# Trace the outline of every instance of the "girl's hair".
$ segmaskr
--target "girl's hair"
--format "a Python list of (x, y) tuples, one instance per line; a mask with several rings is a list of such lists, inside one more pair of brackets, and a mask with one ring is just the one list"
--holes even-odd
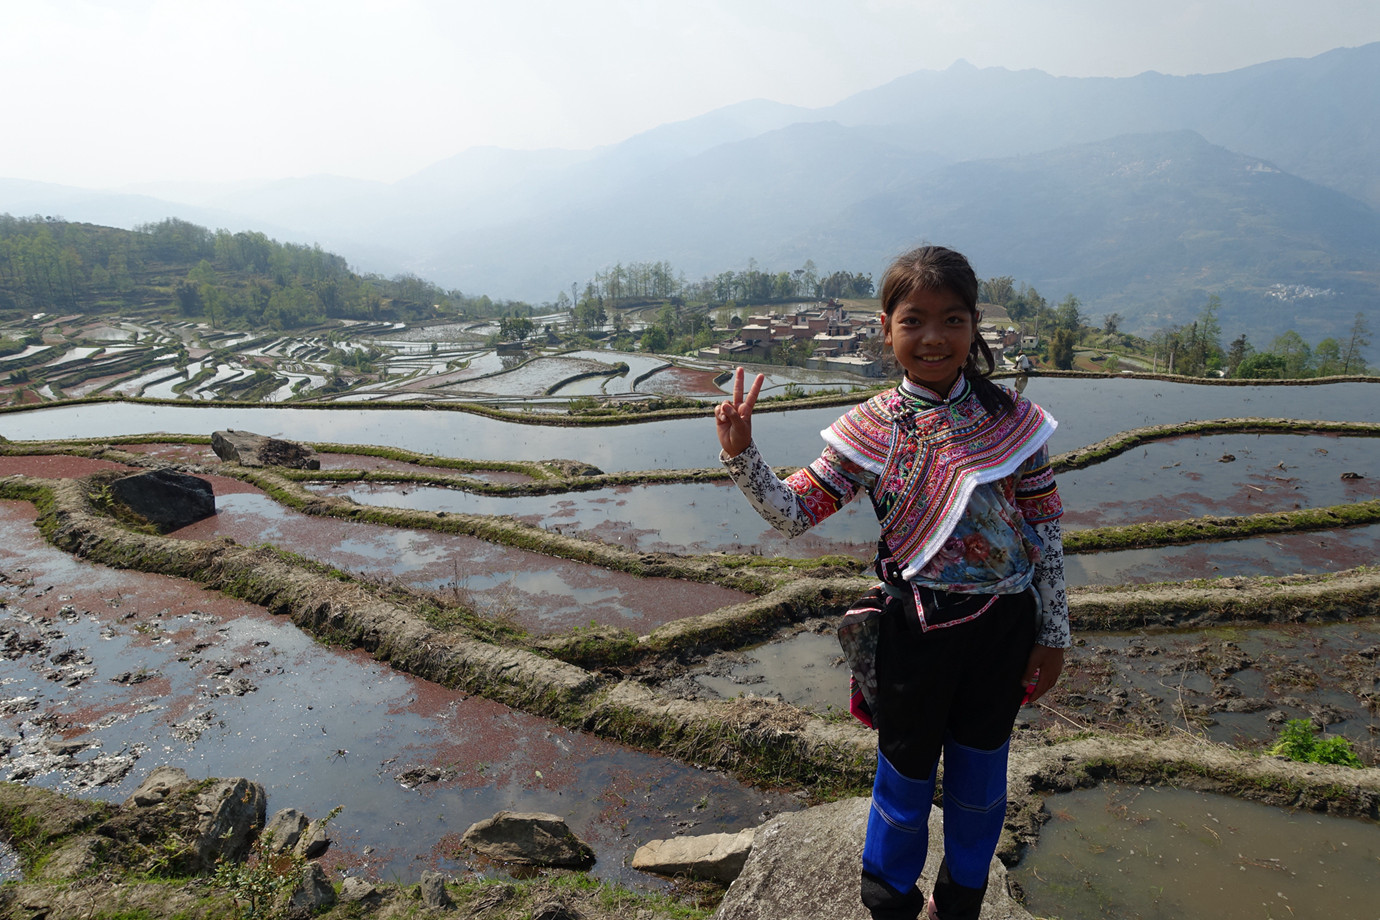
[(945, 247), (928, 245), (913, 249), (895, 260), (883, 276), (881, 287), (881, 303), (884, 314), (890, 316), (897, 306), (917, 290), (933, 291), (946, 290), (958, 296), (971, 314), (974, 330), (974, 339), (963, 368), (963, 372), (981, 403), (989, 413), (996, 415), (1014, 408), (1014, 402), (1008, 392), (991, 381), (988, 376), (995, 368), (995, 360), (990, 349), (977, 331), (978, 319), (977, 306), (979, 282), (968, 260), (961, 254)]

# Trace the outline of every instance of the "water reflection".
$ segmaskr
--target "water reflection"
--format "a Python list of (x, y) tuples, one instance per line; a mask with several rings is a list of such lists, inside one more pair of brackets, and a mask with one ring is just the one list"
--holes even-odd
[[(321, 409), (286, 407), (155, 406), (119, 403), (49, 408), (0, 416), (0, 435), (17, 440), (96, 438), (159, 432), (205, 435), (216, 429), (233, 428), (301, 440), (393, 445), (425, 453), (484, 460), (578, 458), (609, 471), (716, 466), (718, 446), (708, 417), (595, 428), (536, 427), (441, 410), (411, 409)], [(1144, 380), (1032, 378), (1026, 394), (1050, 410), (1061, 424), (1050, 446), (1055, 453), (1075, 449), (1137, 426), (1236, 416), (1255, 416), (1334, 420), (1376, 420), (1375, 402), (1380, 386), (1361, 382), (1316, 386), (1209, 386)], [(841, 415), (842, 408), (758, 413), (753, 419), (758, 442), (770, 446), (768, 459), (775, 464), (802, 464), (816, 457), (822, 444), (817, 433)]]
[(285, 508), (261, 493), (252, 491), (226, 493), (215, 476), (218, 514), (173, 533), (173, 537), (203, 540), (226, 536), (248, 546), (268, 542), (344, 571), (439, 592), (486, 615), (508, 621), (537, 634), (555, 633), (594, 622), (626, 628), (642, 634), (670, 620), (696, 615), (746, 600), (747, 595), (713, 585), (662, 578), (641, 578), (603, 568), (503, 546), (467, 536), (413, 530), (307, 515)]
[(1380, 837), (1373, 824), (1301, 811), (1290, 811), (1207, 793), (1173, 789), (1106, 786), (1049, 797), (1046, 807), (1054, 818), (1042, 827), (1038, 842), (1010, 875), (1026, 892), (1026, 907), (1038, 916), (1056, 916), (1069, 920), (1173, 920), (1184, 917), (1245, 920), (1274, 917), (1367, 918), (1375, 915), (1375, 868), (1380, 857)]
[[(265, 784), (271, 811), (291, 805), (319, 818), (339, 803), (346, 808), (332, 823), (333, 848), (325, 862), (386, 879), (412, 883), (423, 868), (469, 873), (454, 843), (470, 824), (503, 809), (560, 813), (596, 850), (595, 876), (658, 888), (662, 884), (626, 867), (639, 844), (694, 827), (696, 832), (736, 831), (798, 804), (793, 797), (748, 789), (729, 778), (575, 732), (540, 718), (393, 671), (365, 653), (320, 645), (285, 619), (180, 580), (92, 565), (48, 545), (32, 526), (32, 505), (0, 501), (0, 565), (7, 654), (0, 656), (0, 683), (7, 706), (0, 707), (0, 735), (7, 741), (0, 776), (70, 793), (116, 801), (125, 799), (156, 764), (183, 767), (193, 778), (245, 776)], [(127, 757), (132, 769), (105, 786), (77, 786), (81, 773), (46, 745), (54, 738), (83, 747), (73, 761)], [(418, 767), (435, 770), (435, 782), (404, 781)]]

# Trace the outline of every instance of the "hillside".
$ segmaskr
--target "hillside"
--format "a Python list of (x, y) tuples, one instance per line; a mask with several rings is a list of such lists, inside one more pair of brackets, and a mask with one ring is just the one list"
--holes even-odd
[(0, 211), (50, 214), (133, 226), (113, 216), (123, 206), (143, 222), (164, 195), (165, 214), (206, 213), (209, 225), (263, 230), (283, 239), (321, 245), (379, 273), (413, 272), (445, 286), (543, 302), (619, 262), (671, 262), (691, 280), (754, 260), (769, 271), (793, 271), (806, 261), (876, 276), (895, 252), (923, 238), (967, 249), (983, 274), (1020, 276), (1055, 296), (1075, 292), (1093, 317), (1119, 311), (1129, 327), (1142, 330), (1192, 315), (1211, 293), (1221, 297), (1225, 332), (1246, 324), (1263, 335), (1308, 309), (1311, 321), (1348, 323), (1358, 309), (1380, 324), (1375, 272), (1376, 209), (1380, 202), (1380, 47), (1380, 43), (1214, 75), (1071, 78), (963, 64), (913, 74), (814, 111), (762, 101), (747, 102), (655, 129), (616, 145), (589, 151), (468, 150), (394, 184), (366, 183), (326, 176), (216, 189), (143, 188), (140, 196), (0, 184)]

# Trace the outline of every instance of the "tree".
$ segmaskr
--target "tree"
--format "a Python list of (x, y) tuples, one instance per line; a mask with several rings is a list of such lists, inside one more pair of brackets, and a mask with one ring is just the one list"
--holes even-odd
[(1227, 352), (1227, 376), (1238, 376), (1239, 369), (1243, 361), (1255, 352), (1249, 341), (1244, 333), (1233, 340)]
[(1057, 368), (1067, 370), (1072, 370), (1075, 336), (1071, 330), (1062, 327), (1055, 330), (1051, 338), (1049, 349), (1050, 358)]
[(1334, 376), (1342, 373), (1342, 361), (1340, 345), (1336, 339), (1330, 337), (1324, 339), (1318, 343), (1313, 352), (1315, 370), (1318, 376)]
[(1366, 363), (1362, 355), (1362, 351), (1371, 344), (1369, 327), (1365, 315), (1358, 311), (1355, 316), (1347, 344), (1341, 355), (1342, 367), (1341, 374), (1355, 374), (1366, 373)]
[(648, 352), (664, 352), (669, 344), (667, 335), (663, 327), (654, 324), (644, 330), (641, 339), (641, 350)]
[(1243, 379), (1282, 379), (1288, 376), (1285, 359), (1275, 354), (1268, 352), (1251, 354), (1243, 360), (1238, 367), (1236, 376)]
[(1058, 306), (1054, 312), (1055, 324), (1059, 329), (1068, 330), (1076, 340), (1083, 325), (1083, 319), (1080, 308), (1080, 302), (1073, 294), (1069, 294)]
[(1104, 316), (1103, 327), (1104, 334), (1108, 336), (1118, 335), (1119, 325), (1122, 320), (1121, 314), (1114, 312)]
[(1014, 279), (1010, 276), (1002, 276), (987, 279), (981, 282), (979, 297), (981, 301), (1003, 306), (1007, 306), (1013, 298), (1015, 292)]
[(1283, 359), (1287, 378), (1299, 378), (1311, 376), (1312, 366), (1312, 352), (1309, 346), (1296, 331), (1291, 329), (1275, 338), (1271, 344), (1269, 352)]

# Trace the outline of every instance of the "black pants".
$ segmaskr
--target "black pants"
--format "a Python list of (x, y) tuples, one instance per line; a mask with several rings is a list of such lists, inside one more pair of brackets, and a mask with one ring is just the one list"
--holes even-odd
[(901, 774), (912, 779), (927, 779), (937, 762), (946, 737), (979, 751), (999, 748), (1010, 735), (1025, 692), (1022, 680), (1037, 633), (1037, 616), (1034, 598), (1026, 592), (998, 597), (992, 607), (971, 622), (922, 631), (912, 615), (881, 617), (876, 666), (878, 685), (875, 719), (880, 750)]
[[(878, 732), (880, 753), (903, 777), (922, 781), (931, 777), (946, 742), (973, 749), (972, 753), (1001, 750), (1009, 738), (1025, 692), (1022, 679), (1037, 633), (1036, 605), (1029, 593), (999, 597), (982, 615), (968, 622), (922, 631), (912, 611), (881, 616), (876, 665), (878, 688), (874, 722)], [(915, 920), (923, 910), (924, 896), (915, 886), (903, 891), (868, 871), (865, 852), (861, 897), (875, 920)], [(950, 876), (947, 855), (941, 866), (933, 895), (942, 920), (975, 920), (979, 915), (986, 887), (985, 878), (977, 888), (958, 883)], [(985, 867), (997, 838), (985, 835), (976, 862)], [(887, 829), (879, 824), (881, 853), (891, 853)], [(1004, 790), (1005, 770), (987, 780)], [(896, 837), (900, 846), (914, 849), (916, 843)], [(968, 864), (975, 860), (970, 847), (962, 853)], [(945, 820), (946, 843), (953, 827)], [(1006, 764), (1004, 752), (992, 766)], [(969, 864), (967, 873), (985, 871)], [(973, 778), (962, 775), (960, 787)], [(869, 820), (869, 846), (874, 828)], [(990, 812), (987, 821), (1001, 817)]]

